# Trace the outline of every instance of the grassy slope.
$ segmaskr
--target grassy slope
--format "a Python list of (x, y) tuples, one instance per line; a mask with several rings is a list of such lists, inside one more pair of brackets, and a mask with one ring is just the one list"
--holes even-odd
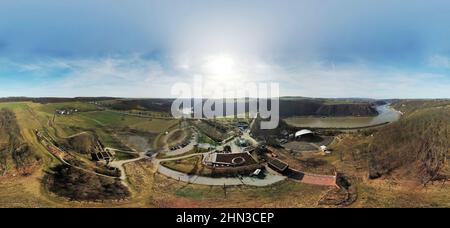
[(160, 133), (172, 125), (177, 123), (177, 120), (170, 120), (151, 118), (147, 118), (120, 114), (115, 112), (103, 111), (96, 112), (82, 113), (80, 115), (87, 118), (87, 119), (91, 119), (96, 120), (100, 123), (107, 126), (122, 127), (129, 127), (135, 129), (144, 131), (148, 131), (156, 133)]
[[(351, 177), (353, 183), (358, 187), (358, 199), (351, 207), (448, 207), (450, 203), (449, 190), (450, 192), (450, 183), (430, 183), (424, 188), (422, 184), (424, 180), (429, 180), (423, 171), (425, 166), (436, 167), (437, 161), (442, 161), (446, 158), (440, 155), (440, 159), (429, 159), (433, 157), (437, 158), (436, 154), (442, 154), (447, 150), (447, 158), (449, 154), (449, 138), (450, 110), (448, 106), (449, 102), (436, 101), (424, 102), (410, 102), (405, 106), (397, 105), (404, 108), (405, 114), (401, 121), (381, 128), (377, 131), (363, 131), (359, 133), (341, 135), (332, 146), (333, 154), (324, 158), (336, 166), (338, 170)], [(381, 178), (374, 180), (368, 180), (369, 169), (377, 163), (383, 174)], [(445, 174), (449, 174), (448, 163), (444, 163), (438, 171)], [(367, 162), (373, 158), (373, 163)]]
[(196, 156), (188, 158), (179, 160), (167, 161), (161, 163), (161, 165), (165, 166), (171, 169), (185, 173), (187, 173), (191, 175), (196, 174), (198, 169), (201, 168), (201, 156)]
[(35, 108), (40, 105), (34, 103), (28, 102), (20, 102), (16, 103), (0, 103), (0, 108), (6, 108), (11, 110), (15, 113), (17, 120), (21, 133), (24, 138), (38, 155), (42, 155), (44, 159), (44, 164), (57, 164), (57, 159), (54, 158), (47, 153), (45, 148), (39, 143), (38, 143), (34, 133), (34, 129), (38, 129), (45, 123), (45, 119), (35, 111)]
[[(13, 103), (0, 103), (0, 108), (7, 108), (11, 110), (16, 114), (17, 120), (24, 138), (38, 155), (42, 157), (41, 168), (37, 168), (35, 172), (31, 175), (26, 177), (0, 177), (0, 207), (26, 207), (71, 206), (90, 206), (89, 204), (77, 203), (68, 203), (63, 199), (53, 196), (43, 189), (41, 183), (41, 179), (46, 169), (60, 163), (59, 161), (47, 152), (47, 151), (37, 140), (34, 134), (34, 129), (41, 129), (45, 128), (49, 130), (51, 134), (62, 137), (66, 137), (79, 132), (83, 129), (93, 129), (107, 146), (115, 146), (116, 141), (106, 129), (94, 119), (84, 118), (79, 113), (68, 116), (57, 116), (54, 124), (50, 128), (48, 122), (53, 116), (53, 109), (59, 105), (51, 104), (40, 104), (28, 102), (15, 102)], [(146, 129), (151, 129), (155, 131), (164, 131), (164, 129), (173, 125), (174, 120), (158, 120), (153, 122), (153, 120), (148, 122), (156, 123), (154, 127), (150, 123), (145, 125)], [(66, 102), (64, 106), (81, 109), (86, 103), (74, 102)], [(137, 125), (139, 121), (134, 117), (125, 116), (125, 122)], [(111, 125), (115, 126), (114, 122), (110, 121)]]
[(393, 171), (402, 171), (401, 175), (405, 177), (415, 178), (424, 183), (428, 182), (431, 179), (436, 179), (442, 176), (450, 177), (450, 165), (447, 160), (450, 155), (450, 106), (444, 105), (439, 106), (432, 106), (411, 111), (407, 114), (399, 121), (383, 128), (374, 134), (373, 140), (369, 148), (369, 152), (373, 155), (370, 159), (371, 163), (371, 170), (377, 174), (384, 174)]
[(7, 108), (11, 110), (15, 113), (23, 136), (33, 149), (42, 159), (42, 169), (37, 169), (32, 175), (25, 177), (0, 177), (0, 181), (2, 184), (0, 186), (0, 207), (28, 207), (51, 206), (44, 195), (47, 194), (43, 191), (40, 179), (43, 173), (42, 170), (59, 163), (57, 159), (47, 153), (45, 149), (38, 143), (33, 131), (35, 129), (40, 127), (43, 120), (33, 109), (37, 106), (37, 104), (26, 102), (22, 102), (20, 103), (0, 103), (0, 108)]

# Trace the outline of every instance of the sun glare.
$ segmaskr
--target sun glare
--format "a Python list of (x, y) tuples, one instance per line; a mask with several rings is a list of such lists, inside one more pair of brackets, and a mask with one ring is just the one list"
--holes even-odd
[(205, 66), (207, 73), (215, 78), (222, 78), (220, 79), (225, 80), (228, 78), (233, 77), (236, 72), (235, 71), (235, 62), (233, 58), (231, 56), (227, 55), (215, 55), (217, 56), (212, 56), (208, 58), (207, 59)]

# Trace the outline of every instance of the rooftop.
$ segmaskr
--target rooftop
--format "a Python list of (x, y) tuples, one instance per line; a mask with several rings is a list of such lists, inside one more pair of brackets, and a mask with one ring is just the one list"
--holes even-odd
[(310, 130), (306, 129), (301, 129), (303, 130), (298, 131), (295, 133), (295, 137), (296, 137), (309, 134), (313, 134), (314, 133)]
[(281, 172), (285, 171), (288, 167), (288, 164), (278, 159), (274, 158), (274, 159), (269, 160), (268, 164), (273, 168), (274, 168)]

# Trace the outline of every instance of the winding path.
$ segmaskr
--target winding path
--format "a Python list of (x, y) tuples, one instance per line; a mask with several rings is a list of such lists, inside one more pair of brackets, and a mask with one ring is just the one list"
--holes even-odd
[(273, 172), (267, 172), (265, 178), (247, 177), (224, 177), (218, 178), (210, 177), (195, 175), (191, 175), (170, 169), (160, 164), (161, 162), (166, 161), (176, 160), (183, 159), (196, 156), (202, 156), (208, 153), (197, 153), (173, 158), (159, 159), (153, 159), (152, 161), (155, 165), (159, 173), (171, 178), (177, 180), (189, 183), (205, 185), (209, 185), (222, 186), (224, 185), (229, 186), (244, 185), (257, 186), (267, 186), (286, 179), (286, 177)]
[(175, 157), (162, 159), (157, 159), (155, 156), (149, 157), (143, 152), (139, 152), (125, 151), (117, 150), (113, 148), (107, 148), (114, 151), (114, 150), (132, 154), (138, 154), (140, 157), (132, 159), (111, 161), (109, 165), (112, 167), (118, 168), (121, 172), (120, 178), (126, 186), (126, 174), (123, 165), (130, 162), (134, 162), (143, 159), (150, 159), (155, 166), (157, 171), (161, 174), (173, 179), (189, 183), (205, 185), (226, 186), (246, 185), (257, 186), (267, 186), (286, 179), (286, 177), (278, 174), (274, 172), (267, 172), (264, 179), (252, 177), (241, 177), (217, 178), (195, 175), (190, 175), (180, 172), (173, 170), (162, 165), (159, 163), (166, 161), (178, 160), (196, 156), (202, 156), (208, 153), (198, 153)]
[(189, 183), (205, 185), (226, 186), (246, 185), (257, 186), (267, 186), (286, 179), (286, 177), (269, 173), (265, 177), (264, 179), (257, 178), (251, 177), (242, 177), (240, 178), (236, 177), (224, 178), (226, 177), (218, 178), (209, 177), (194, 175), (188, 175), (168, 168), (160, 165), (158, 167), (158, 172), (164, 175), (177, 180), (182, 181)]

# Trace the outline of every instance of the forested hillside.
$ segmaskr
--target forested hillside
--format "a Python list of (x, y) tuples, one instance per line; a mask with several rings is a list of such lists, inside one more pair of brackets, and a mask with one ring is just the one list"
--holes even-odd
[(424, 184), (430, 181), (448, 179), (450, 176), (450, 169), (448, 159), (450, 155), (450, 109), (444, 106), (418, 110), (406, 116), (397, 122), (382, 128), (373, 136), (373, 140), (369, 148), (369, 155), (371, 155), (369, 160), (370, 176), (374, 178), (392, 171), (399, 171), (405, 177), (411, 177), (419, 180)]

